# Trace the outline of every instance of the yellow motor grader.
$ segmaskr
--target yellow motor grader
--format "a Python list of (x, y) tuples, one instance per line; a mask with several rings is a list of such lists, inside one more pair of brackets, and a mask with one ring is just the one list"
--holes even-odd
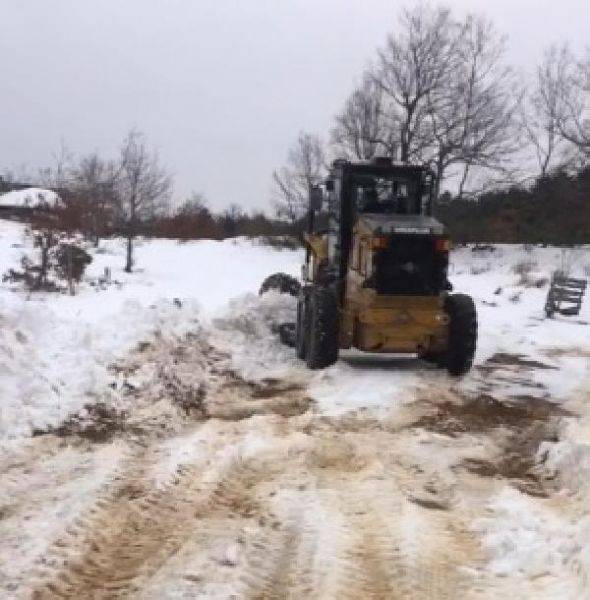
[(457, 376), (466, 373), (472, 365), (477, 339), (477, 316), (473, 300), (465, 294), (451, 294), (447, 275), (450, 241), (443, 225), (432, 216), (434, 177), (428, 167), (393, 164), (388, 158), (379, 158), (369, 162), (334, 161), (325, 184), (310, 191), (306, 257), (298, 299), (295, 344), (297, 354), (312, 370), (328, 367), (337, 360), (340, 349), (355, 348), (366, 352), (415, 354), (445, 369)]

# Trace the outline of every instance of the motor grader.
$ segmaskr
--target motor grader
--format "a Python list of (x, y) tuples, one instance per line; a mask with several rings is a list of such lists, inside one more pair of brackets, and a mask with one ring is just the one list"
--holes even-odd
[(472, 364), (477, 340), (477, 316), (473, 300), (467, 295), (449, 293), (452, 287), (447, 278), (450, 241), (443, 225), (432, 216), (435, 181), (433, 173), (425, 166), (398, 165), (385, 157), (366, 162), (334, 161), (325, 184), (312, 188), (310, 195), (305, 264), (302, 269), (302, 284), (298, 296), (295, 344), (297, 355), (312, 369), (324, 369), (336, 362), (340, 349), (355, 348), (364, 352), (414, 354), (458, 376), (467, 372)]

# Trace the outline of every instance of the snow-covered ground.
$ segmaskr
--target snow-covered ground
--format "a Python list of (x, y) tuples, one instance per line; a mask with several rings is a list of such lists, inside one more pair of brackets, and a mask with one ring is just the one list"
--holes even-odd
[(54, 207), (59, 203), (59, 197), (54, 191), (41, 188), (28, 188), (21, 190), (17, 190), (0, 194), (0, 207), (29, 208), (35, 208), (47, 206)]
[[(345, 352), (336, 366), (311, 374), (277, 338), (272, 326), (294, 317), (294, 299), (273, 293), (258, 298), (257, 289), (265, 276), (277, 271), (298, 275), (302, 252), (275, 249), (242, 239), (180, 243), (166, 240), (138, 241), (135, 274), (124, 274), (124, 244), (119, 240), (102, 241), (75, 296), (47, 293), (28, 295), (8, 281), (0, 285), (0, 594), (9, 597), (119, 597), (255, 597), (390, 598), (394, 592), (401, 598), (495, 598), (507, 591), (520, 598), (590, 598), (590, 370), (590, 300), (579, 316), (545, 319), (543, 309), (551, 271), (566, 266), (582, 278), (590, 274), (590, 250), (503, 246), (487, 249), (458, 248), (453, 252), (450, 278), (457, 290), (474, 296), (481, 324), (475, 369), (459, 382), (419, 361)], [(31, 250), (22, 225), (0, 221), (0, 273), (17, 266), (22, 252)], [(97, 283), (109, 268), (111, 284)]]
[[(198, 320), (207, 321), (233, 297), (256, 292), (266, 274), (280, 269), (295, 274), (299, 271), (299, 256), (291, 251), (277, 252), (244, 240), (221, 242), (213, 241), (185, 242), (163, 240), (155, 243), (137, 242), (136, 251), (137, 270), (131, 276), (124, 272), (124, 247), (122, 241), (104, 241), (86, 271), (86, 279), (75, 296), (50, 293), (24, 294), (18, 285), (0, 283), (0, 398), (0, 442), (23, 435), (29, 435), (34, 428), (57, 424), (70, 413), (83, 407), (89, 396), (106, 388), (109, 381), (108, 366), (145, 338), (163, 328), (169, 333), (186, 331)], [(17, 266), (24, 251), (31, 254), (32, 240), (26, 236), (23, 225), (0, 220), (0, 275)], [(98, 281), (106, 269), (110, 269), (111, 285), (99, 285)]]

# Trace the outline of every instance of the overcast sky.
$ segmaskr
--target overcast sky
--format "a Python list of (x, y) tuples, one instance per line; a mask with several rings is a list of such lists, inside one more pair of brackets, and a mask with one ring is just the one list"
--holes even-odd
[[(395, 26), (395, 18), (403, 2), (379, 0), (0, 0), (0, 171), (25, 165), (32, 169), (49, 164), (62, 139), (76, 155), (96, 150), (106, 155), (113, 154), (130, 126), (141, 129), (175, 175), (175, 196), (180, 199), (193, 190), (205, 193), (211, 206), (218, 209), (234, 202), (248, 208), (269, 206), (271, 170), (282, 163), (289, 147), (301, 129), (326, 135), (337, 112), (375, 50)], [(586, 0), (450, 0), (444, 3), (460, 12), (484, 12), (508, 38), (508, 55), (513, 65), (531, 70), (548, 43), (567, 40), (576, 51), (585, 47), (590, 29), (590, 1)]]

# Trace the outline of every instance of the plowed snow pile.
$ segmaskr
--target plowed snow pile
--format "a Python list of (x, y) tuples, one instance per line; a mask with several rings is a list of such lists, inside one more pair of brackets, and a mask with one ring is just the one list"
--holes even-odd
[[(590, 250), (515, 247), (455, 250), (451, 278), (457, 290), (473, 294), (479, 307), (481, 341), (474, 370), (460, 382), (411, 358), (374, 357), (346, 351), (336, 365), (322, 372), (309, 372), (276, 337), (276, 324), (294, 319), (295, 299), (272, 292), (258, 298), (256, 292), (263, 277), (277, 270), (297, 274), (301, 253), (273, 250), (250, 241), (203, 242), (144, 241), (138, 246), (136, 274), (123, 274), (123, 245), (116, 240), (103, 243), (75, 297), (47, 294), (29, 296), (5, 283), (0, 286), (0, 444), (0, 598), (72, 598), (449, 598), (579, 598), (590, 597), (590, 488), (588, 302), (579, 317), (545, 319), (542, 311), (550, 272), (566, 260), (580, 276), (590, 270)], [(15, 265), (28, 245), (21, 226), (0, 221), (0, 271)], [(112, 285), (94, 285), (106, 266), (112, 268)]]

